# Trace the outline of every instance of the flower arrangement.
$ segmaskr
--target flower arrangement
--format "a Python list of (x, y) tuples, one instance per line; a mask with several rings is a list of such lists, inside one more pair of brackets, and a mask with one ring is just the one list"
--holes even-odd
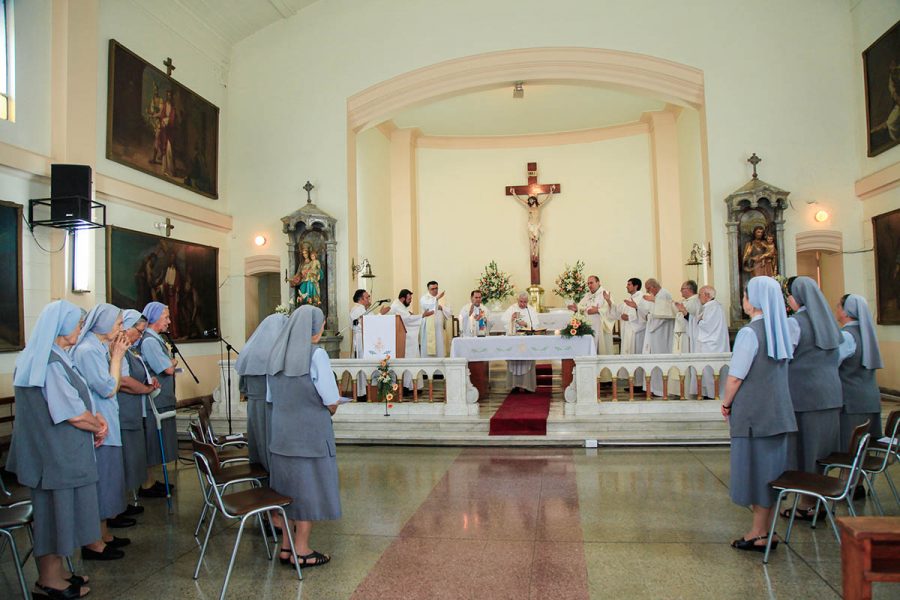
[(390, 355), (386, 355), (381, 361), (374, 378), (373, 382), (377, 390), (379, 399), (385, 403), (385, 416), (389, 416), (387, 410), (389, 406), (388, 403), (393, 401), (394, 395), (399, 388), (394, 375), (390, 369)]
[(567, 328), (561, 330), (560, 335), (564, 338), (568, 338), (585, 335), (593, 335), (594, 331), (592, 327), (589, 323), (585, 314), (581, 312), (575, 312), (566, 327)]
[(788, 297), (790, 293), (787, 286), (788, 278), (780, 274), (776, 274), (773, 278), (778, 282), (781, 287), (784, 302), (787, 316), (790, 316), (794, 314), (794, 312), (790, 305), (788, 301)]
[(553, 291), (562, 298), (570, 298), (577, 304), (586, 294), (588, 289), (584, 272), (585, 262), (578, 260), (573, 268), (566, 264), (564, 271), (556, 278), (556, 286)]
[(496, 262), (492, 260), (485, 268), (478, 281), (477, 287), (482, 291), (482, 297), (485, 302), (499, 302), (506, 298), (514, 295), (514, 290), (508, 274), (500, 270)]

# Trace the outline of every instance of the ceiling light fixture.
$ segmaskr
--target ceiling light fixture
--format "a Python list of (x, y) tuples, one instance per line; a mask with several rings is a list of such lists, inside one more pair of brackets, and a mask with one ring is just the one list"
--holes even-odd
[(524, 99), (524, 81), (518, 81), (514, 83), (513, 98), (516, 99)]

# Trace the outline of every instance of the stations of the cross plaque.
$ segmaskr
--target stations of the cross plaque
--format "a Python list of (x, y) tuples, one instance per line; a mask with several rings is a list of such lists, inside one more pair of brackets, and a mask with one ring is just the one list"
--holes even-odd
[(556, 194), (561, 192), (561, 184), (538, 184), (537, 163), (531, 162), (527, 164), (528, 183), (524, 185), (508, 186), (504, 190), (507, 196), (512, 196), (528, 210), (528, 232), (529, 238), (531, 282), (533, 286), (540, 286), (540, 241), (541, 235), (540, 212), (542, 207)]

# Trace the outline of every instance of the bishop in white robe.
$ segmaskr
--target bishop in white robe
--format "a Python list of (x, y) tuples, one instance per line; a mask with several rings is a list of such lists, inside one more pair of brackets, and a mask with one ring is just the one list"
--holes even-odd
[[(449, 308), (442, 303), (444, 292), (438, 292), (438, 283), (431, 280), (428, 284), (428, 292), (420, 298), (420, 305), (423, 315), (420, 331), (420, 357), (446, 357), (445, 336), (445, 327), (452, 314)], [(427, 317), (423, 316), (428, 312), (432, 313)]]
[[(608, 355), (613, 354), (613, 329), (618, 318), (609, 292), (602, 287), (597, 276), (591, 275), (587, 280), (589, 292), (581, 299), (577, 305), (573, 303), (567, 307), (571, 310), (576, 310), (585, 314), (588, 322), (594, 330), (594, 338), (598, 355)], [(601, 382), (610, 382), (610, 377), (605, 371), (600, 377)]]
[[(648, 293), (641, 299), (648, 311), (648, 321), (642, 354), (671, 354), (674, 346), (674, 334), (675, 310), (673, 298), (669, 292), (661, 287), (655, 279), (647, 279), (646, 288)], [(664, 392), (661, 371), (654, 369), (651, 374), (651, 393), (655, 396), (662, 397)]]
[[(399, 294), (398, 298), (391, 303), (388, 314), (400, 316), (406, 329), (405, 346), (405, 358), (419, 358), (419, 332), (423, 315), (413, 315), (410, 308), (413, 298), (413, 292), (407, 289), (402, 289)], [(413, 374), (409, 372), (403, 372), (403, 387), (410, 391), (413, 387)], [(417, 376), (415, 382), (416, 389), (420, 389), (424, 386), (422, 376)]]
[(482, 305), (482, 292), (479, 290), (473, 290), (470, 295), (470, 303), (466, 304), (461, 310), (458, 317), (460, 325), (460, 335), (463, 337), (475, 337), (479, 335), (488, 335), (490, 313), (486, 306)]
[[(716, 290), (711, 286), (703, 286), (699, 292), (699, 297), (702, 304), (702, 310), (697, 323), (697, 351), (701, 353), (709, 353), (730, 352), (730, 347), (728, 330), (724, 308), (715, 298)], [(702, 389), (704, 397), (715, 398), (715, 388), (714, 371), (710, 366), (703, 369), (702, 382)]]
[[(503, 319), (507, 335), (516, 335), (519, 331), (539, 328), (540, 324), (538, 312), (532, 306), (528, 305), (528, 295), (523, 292), (518, 295), (517, 303), (512, 305), (504, 312)], [(534, 360), (523, 360), (521, 361), (507, 361), (508, 385), (511, 389), (521, 388), (531, 392), (536, 391), (536, 369)]]

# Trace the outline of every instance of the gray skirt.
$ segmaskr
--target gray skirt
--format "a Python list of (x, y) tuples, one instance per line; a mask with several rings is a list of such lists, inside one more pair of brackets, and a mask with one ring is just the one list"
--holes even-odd
[(98, 511), (97, 484), (93, 483), (80, 487), (54, 490), (31, 489), (34, 520), (33, 528), (34, 540), (34, 553), (37, 558), (48, 555), (70, 556), (75, 549), (92, 543), (100, 539), (100, 519)]
[(821, 473), (817, 460), (824, 458), (833, 452), (837, 452), (841, 450), (840, 438), (840, 408), (822, 410), (803, 412), (795, 412), (798, 430), (796, 434), (790, 436), (791, 449), (789, 455), (791, 459), (790, 468), (810, 473)]
[(271, 440), (272, 432), (272, 419), (273, 407), (272, 403), (266, 402), (264, 411), (265, 421), (265, 427), (266, 443), (263, 454), (265, 462), (263, 463), (267, 471), (270, 470), (271, 460), (271, 453), (269, 449), (269, 440)]
[(869, 432), (871, 436), (870, 442), (882, 437), (881, 413), (846, 413), (842, 410), (840, 414), (840, 446), (842, 451), (854, 453), (855, 449), (849, 449), (850, 439), (854, 429), (865, 422), (866, 420), (870, 420)]
[(789, 434), (785, 433), (766, 437), (732, 437), (731, 442), (731, 452), (730, 495), (733, 502), (742, 506), (756, 505), (766, 508), (773, 506), (777, 495), (768, 483), (779, 477), (788, 468)]
[(122, 448), (118, 446), (100, 446), (96, 451), (98, 476), (97, 491), (99, 503), (99, 512), (101, 520), (112, 518), (122, 513), (126, 507), (125, 494), (124, 465)]
[(268, 459), (267, 455), (268, 441), (268, 437), (266, 429), (266, 403), (264, 399), (258, 399), (248, 395), (247, 408), (247, 432), (249, 456), (251, 462), (260, 464), (268, 469)]
[(126, 490), (134, 490), (142, 484), (147, 476), (147, 456), (145, 434), (143, 428), (139, 430), (121, 430), (123, 458), (124, 462), (125, 480), (125, 484)]
[[(151, 411), (144, 420), (144, 426), (146, 449), (147, 462), (148, 466), (153, 466), (162, 464), (158, 432), (155, 419)], [(178, 453), (177, 432), (175, 419), (171, 418), (163, 421), (162, 426), (163, 440), (166, 458), (166, 462), (170, 462), (176, 459)]]
[(294, 500), (285, 510), (289, 519), (307, 521), (333, 520), (341, 518), (341, 508), (338, 472), (336, 457), (332, 456), (316, 458), (289, 457), (272, 453), (270, 457), (270, 484), (273, 490)]

